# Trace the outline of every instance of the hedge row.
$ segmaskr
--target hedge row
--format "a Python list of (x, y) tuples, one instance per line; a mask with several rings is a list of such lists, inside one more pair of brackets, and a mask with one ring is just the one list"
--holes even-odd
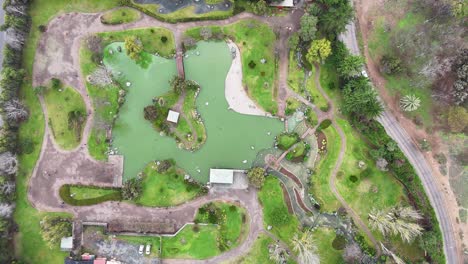
[(133, 8), (147, 15), (155, 18), (161, 21), (170, 23), (187, 22), (193, 21), (212, 20), (221, 20), (226, 19), (232, 16), (232, 14), (231, 13), (227, 13), (222, 15), (214, 15), (207, 17), (188, 17), (172, 18), (166, 17), (162, 15), (155, 12), (153, 12), (145, 8), (140, 5), (136, 4), (131, 0), (121, 0), (120, 3), (121, 6), (125, 6)]
[[(93, 205), (108, 201), (121, 201), (122, 199), (121, 189), (119, 188), (106, 187), (90, 186), (86, 186), (66, 184), (60, 187), (59, 194), (62, 200), (66, 203), (70, 205), (77, 206), (84, 206)], [(71, 187), (76, 187), (92, 189), (98, 189), (115, 190), (115, 192), (105, 195), (94, 198), (86, 199), (76, 199), (71, 196), (71, 190), (70, 192)]]

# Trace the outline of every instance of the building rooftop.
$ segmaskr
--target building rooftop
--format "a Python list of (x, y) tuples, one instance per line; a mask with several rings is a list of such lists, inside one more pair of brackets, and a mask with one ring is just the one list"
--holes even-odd
[(280, 7), (294, 7), (294, 0), (285, 0), (277, 2), (273, 2), (269, 5), (271, 6)]
[(228, 169), (210, 169), (210, 183), (233, 184), (233, 180), (234, 170)]
[(73, 237), (64, 237), (61, 239), (60, 248), (63, 251), (71, 251), (73, 247)]
[(179, 113), (171, 110), (170, 109), (167, 117), (167, 121), (174, 123), (178, 123), (179, 115)]

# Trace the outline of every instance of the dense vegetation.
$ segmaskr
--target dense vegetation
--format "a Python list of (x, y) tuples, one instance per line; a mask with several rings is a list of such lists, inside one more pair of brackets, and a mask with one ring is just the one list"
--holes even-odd
[(4, 2), (5, 18), (5, 23), (1, 28), (6, 34), (5, 40), (4, 57), (2, 64), (2, 70), (0, 80), (1, 91), (0, 102), (2, 109), (0, 117), (0, 263), (10, 263), (14, 257), (13, 254), (12, 232), (14, 227), (12, 219), (15, 206), (15, 184), (18, 167), (18, 160), (16, 155), (22, 151), (29, 152), (35, 143), (31, 140), (20, 145), (17, 141), (17, 133), (20, 123), (26, 120), (29, 115), (29, 111), (19, 100), (18, 96), (26, 73), (22, 67), (22, 54), (23, 47), (29, 32), (30, 22), (30, 18), (28, 14), (28, 1), (11, 1), (9, 0)]

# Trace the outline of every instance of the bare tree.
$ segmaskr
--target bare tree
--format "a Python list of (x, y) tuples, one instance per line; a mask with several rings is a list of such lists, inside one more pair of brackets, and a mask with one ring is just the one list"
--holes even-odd
[(385, 255), (391, 256), (395, 263), (398, 264), (405, 264), (405, 262), (399, 257), (394, 253), (388, 249), (381, 243), (380, 243), (382, 250)]
[(14, 204), (2, 203), (0, 203), (0, 217), (8, 218), (11, 217), (12, 214), (14, 209)]
[(26, 120), (28, 116), (28, 112), (26, 108), (16, 99), (8, 101), (4, 104), (4, 110), (6, 114), (7, 120), (15, 124), (19, 124), (22, 121)]
[(15, 183), (11, 181), (7, 181), (0, 185), (0, 193), (4, 194), (5, 195), (10, 195), (14, 193), (15, 189)]
[(12, 175), (16, 174), (17, 170), (18, 160), (17, 162), (17, 157), (10, 152), (8, 151), (0, 154), (0, 175)]
[(354, 243), (347, 244), (344, 250), (343, 255), (343, 259), (344, 259), (346, 263), (359, 263), (363, 255), (362, 251), (359, 246), (358, 244), (353, 242)]
[(269, 254), (270, 260), (274, 261), (274, 262), (279, 264), (286, 263), (287, 259), (288, 259), (289, 255), (286, 249), (280, 245), (278, 244), (273, 244), (269, 246)]

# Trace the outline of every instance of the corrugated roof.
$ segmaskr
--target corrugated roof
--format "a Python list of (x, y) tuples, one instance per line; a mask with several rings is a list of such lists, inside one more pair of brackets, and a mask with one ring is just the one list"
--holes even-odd
[(215, 183), (232, 184), (233, 182), (233, 177), (234, 171), (229, 169), (210, 169), (210, 183)]

